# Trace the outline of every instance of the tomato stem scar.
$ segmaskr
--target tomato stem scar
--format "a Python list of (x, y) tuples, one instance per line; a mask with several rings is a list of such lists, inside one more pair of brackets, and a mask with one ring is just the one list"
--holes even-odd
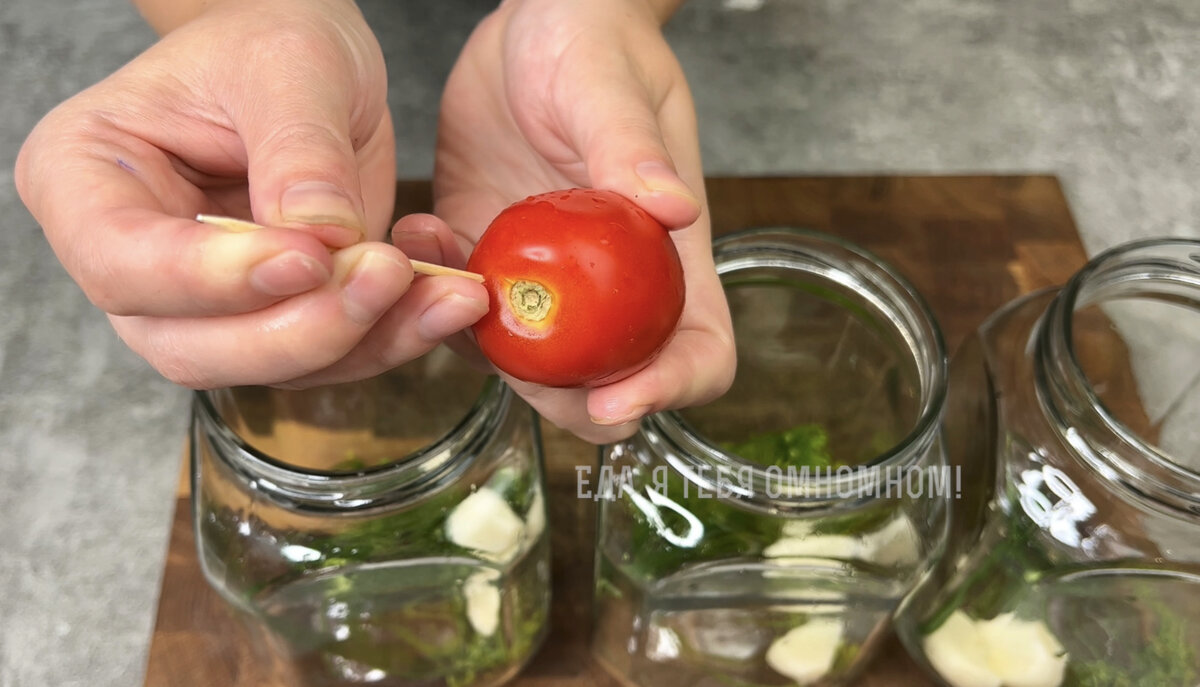
[(511, 286), (509, 292), (510, 303), (515, 313), (524, 320), (538, 322), (546, 317), (552, 305), (552, 298), (550, 293), (541, 283), (525, 280), (517, 280)]

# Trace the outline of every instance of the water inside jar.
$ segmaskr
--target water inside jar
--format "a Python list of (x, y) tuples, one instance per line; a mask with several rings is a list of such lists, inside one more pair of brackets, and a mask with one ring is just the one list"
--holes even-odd
[(544, 632), (549, 581), (544, 540), (505, 570), (469, 558), (436, 556), (351, 566), (266, 589), (255, 598), (264, 626), (265, 639), (284, 663), (276, 669), (288, 673), (289, 683), (304, 687), (344, 687), (366, 683), (382, 687), (496, 685), (511, 677), (538, 645)]
[(822, 454), (814, 461), (802, 459), (801, 463), (863, 465), (899, 443), (915, 425), (921, 410), (921, 390), (915, 358), (896, 325), (853, 290), (789, 271), (764, 268), (727, 276), (725, 288), (733, 318), (738, 360), (737, 374), (729, 393), (711, 403), (679, 412), (682, 419), (700, 435), (752, 462), (768, 462), (772, 450), (804, 454)]
[(451, 432), (478, 399), (487, 379), (447, 348), (441, 347), (422, 357), (375, 378), (296, 391), (259, 387), (241, 387), (211, 392), (211, 397), (223, 421), (246, 443), (278, 463), (311, 472), (354, 473), (393, 464), (430, 445)]
[[(951, 628), (953, 619), (942, 614), (928, 624), (937, 628), (922, 640), (929, 663), (953, 687), (972, 685), (954, 656), (988, 655), (987, 669), (1020, 678), (1020, 684), (1074, 687), (1153, 685), (1196, 685), (1200, 679), (1200, 635), (1192, 619), (1200, 612), (1200, 575), (1140, 561), (1106, 561), (1040, 574), (1017, 569), (1002, 558), (1003, 543), (994, 556), (994, 565), (964, 597), (964, 604), (953, 611), (959, 623)], [(968, 654), (969, 649), (1002, 645), (1006, 640), (1015, 651), (1008, 653), (992, 647), (983, 654)]]
[[(696, 566), (658, 581), (648, 589), (622, 571), (622, 564), (603, 555), (599, 561), (598, 621), (595, 639), (599, 657), (608, 668), (643, 685), (692, 685), (699, 686), (796, 684), (797, 671), (810, 670), (822, 684), (840, 683), (856, 666), (856, 658), (873, 652), (883, 637), (886, 620), (907, 587), (901, 580), (851, 566), (841, 567), (815, 562), (811, 566), (731, 561)], [(832, 647), (802, 647), (792, 650), (792, 661), (803, 665), (780, 665), (774, 655), (786, 635), (810, 632), (813, 643), (833, 642)]]

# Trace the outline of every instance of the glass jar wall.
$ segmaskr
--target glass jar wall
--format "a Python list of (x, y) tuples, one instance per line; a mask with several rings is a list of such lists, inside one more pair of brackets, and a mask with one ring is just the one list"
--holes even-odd
[(951, 460), (979, 479), (968, 487), (969, 498), (953, 504), (955, 527), (944, 563), (908, 601), (896, 621), (903, 641), (918, 660), (950, 687), (1073, 687), (1194, 686), (1200, 682), (1200, 382), (1200, 241), (1162, 240), (1128, 245), (1098, 256), (1063, 289), (1035, 293), (999, 311), (954, 357), (946, 433)]
[(945, 505), (955, 487), (940, 448), (939, 423), (944, 400), (945, 358), (941, 336), (928, 310), (909, 285), (870, 254), (827, 237), (793, 230), (767, 229), (732, 235), (716, 242), (716, 260), (733, 316), (739, 367), (731, 392), (706, 406), (649, 416), (633, 439), (607, 447), (590, 482), (600, 501), (596, 562), (594, 654), (622, 680), (647, 687), (726, 685), (847, 684), (875, 652), (898, 603), (935, 561), (946, 534)]
[(500, 382), (469, 371), (442, 349), (379, 378), (303, 391), (241, 388), (199, 393), (194, 402), (192, 434), (193, 508), (201, 564), (207, 581), (248, 621), (264, 671), (280, 684), (316, 687), (351, 685), (479, 687), (500, 684), (514, 675), (543, 640), (548, 609), (549, 573), (541, 455), (535, 415)]

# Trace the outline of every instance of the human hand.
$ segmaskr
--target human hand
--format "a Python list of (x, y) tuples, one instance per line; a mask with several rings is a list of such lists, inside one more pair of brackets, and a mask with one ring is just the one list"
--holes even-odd
[(506, 380), (549, 420), (596, 444), (629, 436), (646, 413), (701, 403), (723, 393), (733, 378), (735, 359), (728, 309), (712, 262), (710, 221), (705, 204), (694, 109), (684, 75), (661, 34), (659, 22), (646, 0), (509, 0), (481, 23), (469, 40), (449, 78), (443, 98), (434, 184), (437, 214), (458, 234), (463, 252), (468, 252), (494, 216), (512, 202), (536, 193), (573, 186), (609, 189), (630, 197), (670, 229), (684, 266), (687, 300), (676, 335), (651, 364), (631, 377), (600, 388), (564, 390)]
[[(381, 51), (354, 4), (348, 0), (262, 0), (219, 3), (174, 31), (118, 72), (56, 108), (34, 129), (20, 154), (16, 170), (17, 188), (65, 267), (129, 345), (170, 380), (196, 389), (245, 384), (304, 386), (369, 377), (419, 355), (486, 312), (486, 292), (476, 283), (457, 277), (423, 277), (415, 282), (404, 249), (382, 243), (392, 211), (395, 179), (393, 130), (386, 103), (386, 75)], [(251, 218), (272, 228), (233, 234), (189, 219), (199, 213)], [(420, 253), (433, 237), (419, 218), (405, 239)]]

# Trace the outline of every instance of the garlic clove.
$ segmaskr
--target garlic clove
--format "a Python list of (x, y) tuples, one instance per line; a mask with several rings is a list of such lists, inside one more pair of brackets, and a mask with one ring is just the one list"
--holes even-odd
[(953, 687), (1002, 687), (1001, 678), (990, 669), (988, 648), (976, 622), (960, 610), (956, 610), (941, 626), (923, 640), (925, 654), (933, 668)]
[(462, 592), (466, 602), (466, 612), (468, 620), (475, 631), (484, 636), (491, 636), (496, 630), (499, 624), (501, 605), (500, 589), (495, 585), (500, 576), (497, 570), (485, 569), (473, 574), (463, 582)]
[(524, 523), (513, 511), (506, 501), (495, 490), (485, 487), (479, 489), (459, 503), (447, 518), (445, 528), (448, 539), (458, 546), (494, 556), (498, 554), (510, 555), (516, 551), (524, 532)]
[(988, 665), (1000, 678), (1005, 687), (1059, 687), (1063, 681), (1068, 660), (1065, 649), (1043, 622), (1017, 619), (1011, 612), (990, 620), (977, 622), (978, 630), (988, 648)]
[(782, 526), (782, 535), (785, 537), (792, 537), (801, 538), (811, 536), (814, 532), (816, 524), (813, 520), (807, 519), (799, 519), (795, 520), (786, 520)]
[(546, 521), (545, 503), (540, 489), (538, 489), (532, 498), (526, 518), (526, 526), (529, 539), (537, 539), (545, 529)]
[(861, 557), (864, 551), (862, 539), (845, 535), (809, 535), (802, 537), (782, 537), (764, 549), (763, 555), (769, 558), (811, 558), (852, 559)]
[(826, 676), (832, 668), (843, 633), (843, 623), (838, 619), (816, 618), (790, 630), (771, 644), (766, 653), (766, 662), (772, 669), (801, 685), (811, 684)]
[(920, 541), (919, 536), (912, 522), (906, 515), (900, 514), (881, 529), (867, 536), (868, 559), (882, 566), (907, 566), (916, 564), (920, 559)]

